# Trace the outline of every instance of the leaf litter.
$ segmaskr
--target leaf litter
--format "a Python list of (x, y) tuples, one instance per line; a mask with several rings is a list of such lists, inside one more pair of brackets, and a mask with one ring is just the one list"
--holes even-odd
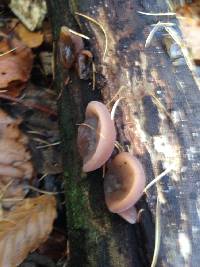
[(29, 79), (32, 67), (33, 61), (33, 54), (30, 48), (26, 47), (22, 42), (15, 37), (3, 34), (3, 35), (0, 41), (0, 55), (1, 53), (0, 62), (0, 90), (6, 90), (6, 94), (10, 95), (15, 97), (19, 95), (25, 87), (26, 83)]
[(36, 266), (42, 265), (51, 267), (66, 261), (68, 250), (66, 234), (65, 207), (63, 190), (61, 148), (62, 143), (60, 139), (58, 127), (56, 105), (56, 94), (52, 88), (53, 75), (52, 70), (52, 36), (49, 21), (45, 19), (41, 27), (33, 32), (24, 26), (24, 22), (14, 17), (5, 13), (0, 28), (0, 267), (25, 266), (29, 264)]

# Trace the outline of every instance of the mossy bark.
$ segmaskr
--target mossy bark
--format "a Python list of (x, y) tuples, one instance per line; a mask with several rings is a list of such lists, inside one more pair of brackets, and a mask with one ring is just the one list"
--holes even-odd
[[(55, 71), (55, 86), (59, 95), (62, 90), (61, 96), (58, 102), (59, 117), (63, 149), (64, 174), (65, 178), (67, 219), (67, 228), (69, 241), (70, 257), (68, 265), (79, 267), (87, 266), (91, 267), (102, 266), (110, 267), (135, 266), (148, 266), (152, 256), (153, 250), (153, 240), (154, 232), (152, 220), (147, 216), (151, 230), (148, 239), (152, 241), (150, 245), (146, 250), (147, 252), (144, 257), (143, 250), (146, 245), (143, 244), (144, 240), (148, 240), (143, 236), (140, 240), (140, 235), (142, 230), (140, 225), (131, 226), (116, 215), (109, 213), (105, 205), (104, 199), (103, 186), (102, 170), (97, 171), (87, 175), (81, 172), (82, 163), (77, 150), (77, 124), (84, 120), (84, 113), (87, 103), (91, 100), (101, 100), (101, 93), (99, 88), (93, 91), (91, 81), (80, 81), (72, 69), (69, 74), (62, 70), (62, 67), (55, 56), (56, 73)], [(69, 11), (67, 1), (48, 1), (49, 15), (51, 17), (56, 47), (58, 39), (60, 26), (66, 25), (80, 31), (77, 25)], [(70, 83), (66, 86), (63, 84), (66, 79), (66, 75), (70, 77)], [(102, 87), (103, 83), (98, 84)]]
[[(200, 189), (199, 178), (200, 140), (196, 137), (200, 136), (199, 105), (200, 92), (198, 86), (198, 81), (190, 71), (183, 58), (182, 65), (170, 56), (165, 40), (166, 34), (164, 28), (160, 28), (151, 41), (149, 47), (145, 49), (145, 42), (154, 24), (161, 20), (178, 24), (175, 18), (148, 16), (142, 15), (137, 11), (152, 12), (168, 12), (167, 1), (143, 0), (109, 1), (90, 0), (80, 1), (48, 0), (48, 5), (56, 43), (60, 26), (65, 25), (88, 35), (92, 38), (86, 44), (94, 54), (94, 62), (96, 67), (95, 90), (92, 90), (92, 81), (86, 82), (80, 81), (73, 71), (67, 74), (60, 71), (59, 63), (56, 58), (56, 86), (58, 91), (62, 90), (62, 96), (58, 102), (60, 123), (63, 145), (66, 188), (67, 225), (70, 248), (70, 257), (69, 266), (142, 267), (149, 267), (152, 259), (154, 240), (154, 226), (151, 215), (155, 216), (156, 197), (161, 203), (161, 244), (157, 266), (175, 267), (198, 266), (200, 259), (200, 237), (198, 233), (200, 228), (199, 217), (199, 201), (198, 193)], [(139, 224), (130, 226), (116, 215), (109, 214), (104, 204), (103, 185), (101, 170), (86, 176), (81, 172), (81, 161), (76, 147), (77, 123), (83, 122), (83, 116), (86, 105), (90, 100), (102, 100), (110, 110), (117, 98), (121, 99), (115, 118), (118, 135), (118, 140), (122, 146), (140, 159), (145, 167), (148, 182), (164, 170), (169, 169), (162, 181), (152, 188), (146, 198), (146, 203), (143, 198), (138, 204), (138, 209), (143, 208)], [(75, 15), (75, 11), (88, 15), (100, 23), (107, 35), (108, 45), (105, 57), (103, 57), (105, 46), (105, 36), (100, 27), (88, 20)], [(70, 83), (64, 87), (65, 75), (70, 76)]]

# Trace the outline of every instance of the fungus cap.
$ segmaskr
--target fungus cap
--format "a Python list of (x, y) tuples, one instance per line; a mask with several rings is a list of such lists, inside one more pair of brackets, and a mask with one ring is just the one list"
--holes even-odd
[(133, 206), (140, 198), (142, 196), (145, 185), (145, 174), (142, 166), (138, 159), (127, 152), (122, 152), (115, 157), (110, 164), (110, 165), (104, 179), (104, 184), (105, 200), (108, 208), (111, 212), (116, 213), (124, 212)]
[(136, 206), (133, 206), (128, 209), (117, 214), (120, 216), (125, 220), (131, 224), (135, 224), (137, 221), (138, 216), (137, 211), (135, 207)]
[(75, 61), (76, 56), (84, 47), (83, 41), (81, 37), (74, 34), (70, 32), (68, 28), (66, 26), (62, 26), (61, 29), (60, 33), (59, 46), (59, 51), (58, 49), (60, 60), (61, 62), (66, 69), (70, 69), (74, 63)]
[(95, 170), (102, 166), (110, 157), (114, 148), (116, 137), (116, 132), (115, 128), (114, 123), (106, 106), (100, 102), (96, 101), (91, 101), (86, 108), (85, 119), (84, 123), (79, 126), (78, 133), (78, 146), (80, 154), (83, 159), (83, 172), (89, 172)]

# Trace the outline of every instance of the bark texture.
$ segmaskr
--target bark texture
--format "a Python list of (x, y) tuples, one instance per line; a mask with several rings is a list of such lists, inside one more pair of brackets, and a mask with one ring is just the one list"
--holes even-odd
[[(158, 266), (172, 267), (199, 266), (200, 258), (200, 223), (199, 219), (200, 209), (200, 201), (199, 197), (200, 185), (199, 179), (200, 175), (200, 143), (199, 138), (200, 132), (199, 105), (200, 93), (197, 82), (184, 60), (174, 59), (167, 48), (166, 39), (166, 31), (162, 27), (157, 31), (148, 48), (144, 47), (148, 35), (152, 29), (152, 25), (160, 21), (177, 23), (176, 18), (141, 15), (138, 11), (149, 12), (168, 12), (167, 4), (163, 1), (143, 0), (108, 1), (104, 0), (66, 1), (62, 0), (54, 1), (48, 0), (48, 6), (53, 25), (55, 40), (57, 40), (60, 26), (65, 25), (92, 37), (86, 44), (93, 53), (96, 70), (95, 80), (96, 88), (92, 91), (92, 82), (81, 82), (73, 71), (65, 75), (69, 76), (71, 82), (64, 86), (65, 79), (57, 61), (56, 84), (59, 91), (63, 90), (62, 96), (59, 102), (60, 121), (63, 143), (66, 185), (68, 231), (70, 246), (70, 266), (80, 266), (133, 267), (150, 266), (153, 253), (154, 239), (154, 227), (151, 215), (155, 218), (155, 210), (157, 195), (161, 204), (161, 217), (159, 222), (161, 229), (161, 245), (159, 251)], [(131, 226), (116, 216), (108, 213), (104, 204), (101, 171), (92, 173), (86, 177), (81, 173), (81, 164), (76, 147), (77, 124), (83, 121), (84, 110), (88, 101), (102, 98), (103, 102), (111, 109), (115, 101), (120, 98), (115, 118), (119, 141), (121, 145), (139, 158), (145, 166), (148, 182), (165, 170), (170, 170), (157, 185), (150, 189), (147, 196), (139, 202), (138, 207), (145, 209), (141, 214), (140, 224)], [(91, 17), (100, 23), (106, 32), (108, 43), (106, 54), (103, 56), (105, 49), (105, 37), (101, 28), (91, 21), (82, 17), (75, 15), (76, 11)]]

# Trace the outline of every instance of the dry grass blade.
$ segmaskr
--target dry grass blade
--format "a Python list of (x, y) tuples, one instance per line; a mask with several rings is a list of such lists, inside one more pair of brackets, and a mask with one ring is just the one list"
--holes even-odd
[(121, 91), (126, 88), (125, 86), (121, 86), (119, 89), (111, 99), (106, 105), (107, 106), (109, 106), (118, 96)]
[(48, 195), (57, 195), (61, 193), (65, 193), (63, 192), (51, 192), (40, 189), (30, 185), (25, 185), (24, 188), (30, 189), (37, 192)]
[(157, 23), (152, 25), (153, 27), (153, 28), (150, 32), (147, 38), (145, 43), (145, 47), (149, 47), (150, 44), (155, 34), (158, 30), (159, 28), (164, 27), (171, 27), (175, 25), (174, 23), (164, 22), (158, 21)]
[(75, 31), (71, 29), (69, 29), (69, 33), (70, 32), (73, 34), (85, 39), (88, 40), (91, 38), (85, 35)]
[(7, 190), (13, 182), (13, 179), (12, 179), (1, 189), (0, 187), (0, 202), (1, 202)]
[(62, 143), (59, 141), (57, 142), (56, 142), (49, 144), (38, 146), (35, 148), (39, 149), (46, 148), (59, 145)]
[(173, 27), (165, 26), (165, 29), (176, 43), (178, 44), (181, 49), (187, 64), (190, 70), (193, 72), (195, 71), (195, 67), (193, 62), (191, 58), (188, 50), (183, 40), (178, 34), (175, 29), (171, 28)]
[(93, 18), (81, 13), (77, 12), (75, 12), (75, 14), (80, 16), (90, 21), (99, 27), (100, 27), (100, 28), (102, 31), (105, 37), (105, 47), (103, 56), (103, 60), (104, 60), (107, 52), (108, 41), (107, 34), (104, 28), (99, 22), (94, 19)]
[(111, 111), (111, 120), (114, 120), (114, 115), (115, 117), (116, 110), (118, 106), (120, 101), (123, 99), (124, 99), (124, 97), (120, 97), (114, 104)]
[(172, 120), (171, 115), (169, 113), (166, 109), (165, 107), (157, 97), (152, 93), (149, 94), (153, 97), (153, 103), (154, 101), (155, 105), (159, 106), (157, 107), (159, 108), (163, 111), (170, 120), (171, 122)]
[(94, 91), (95, 90), (96, 82), (96, 67), (94, 62), (92, 62), (92, 90)]
[(151, 41), (153, 37), (156, 32), (160, 27), (161, 23), (159, 20), (158, 22), (153, 28), (150, 32), (147, 38), (145, 43), (145, 47), (149, 47)]
[(141, 14), (149, 16), (174, 16), (177, 14), (173, 12), (159, 13), (151, 13), (139, 11), (136, 11), (140, 14)]
[(118, 150), (120, 152), (124, 152), (124, 149), (122, 145), (117, 141), (115, 141), (115, 146)]
[(5, 52), (1, 54), (0, 53), (0, 57), (4, 56), (15, 51), (17, 48), (18, 47), (16, 47), (12, 49), (7, 51), (8, 52)]
[(160, 211), (160, 206), (159, 197), (157, 197), (156, 211), (156, 215), (155, 232), (155, 243), (153, 259), (151, 265), (151, 267), (156, 267), (157, 262), (159, 253), (161, 237), (161, 231), (160, 218), (161, 220)]
[(146, 194), (147, 190), (148, 190), (156, 183), (162, 178), (166, 175), (171, 171), (173, 170), (174, 166), (175, 165), (172, 165), (170, 166), (164, 171), (154, 179), (145, 187), (144, 191)]

